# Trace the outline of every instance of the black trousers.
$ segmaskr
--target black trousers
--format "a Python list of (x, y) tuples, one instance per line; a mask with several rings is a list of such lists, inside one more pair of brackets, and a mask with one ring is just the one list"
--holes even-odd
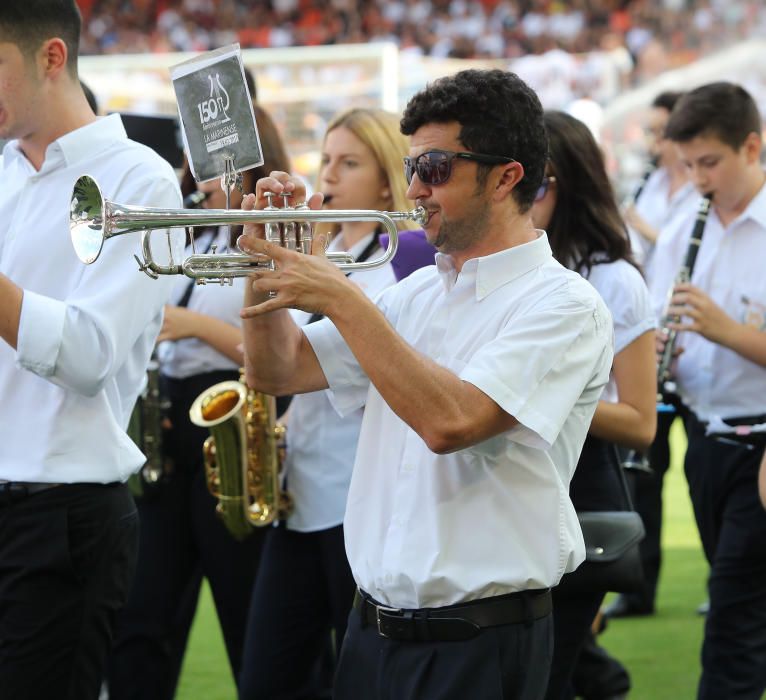
[(592, 633), (588, 632), (580, 649), (572, 679), (573, 690), (576, 697), (581, 697), (585, 700), (601, 700), (628, 693), (631, 687), (630, 677), (624, 666), (616, 659), (610, 656), (607, 651), (598, 645)]
[(454, 642), (408, 642), (386, 639), (378, 634), (376, 627), (369, 625), (363, 627), (359, 610), (354, 608), (350, 614), (346, 638), (341, 653), (335, 687), (335, 700), (461, 700), (468, 698), (486, 700), (540, 700), (544, 696), (551, 659), (553, 642), (552, 614), (532, 622), (486, 628), (471, 640)]
[(356, 587), (346, 558), (342, 525), (330, 529), (307, 533), (291, 531), (284, 527), (273, 528), (268, 532), (250, 608), (243, 664), (239, 687), (241, 700), (309, 700), (317, 697), (320, 691), (314, 671), (333, 631), (337, 649), (341, 647)]
[(685, 468), (696, 520), (704, 551), (711, 568), (708, 584), (711, 607), (705, 619), (705, 634), (702, 650), (702, 672), (698, 692), (700, 700), (726, 700), (730, 698), (759, 700), (766, 689), (766, 514), (758, 498), (757, 476), (762, 450), (727, 444), (705, 436), (703, 425), (692, 416), (687, 423), (689, 439)]
[(661, 563), (661, 537), (663, 502), (662, 493), (665, 475), (670, 467), (670, 454), (669, 433), (674, 420), (678, 417), (685, 421), (689, 411), (678, 401), (674, 401), (676, 412), (658, 412), (657, 432), (649, 453), (649, 462), (653, 473), (649, 475), (639, 474), (634, 480), (634, 507), (641, 516), (645, 527), (646, 534), (639, 546), (640, 550), (644, 575), (644, 586), (640, 592), (622, 594), (632, 608), (649, 612), (654, 610)]
[(202, 442), (210, 433), (191, 424), (188, 418), (188, 408), (197, 395), (212, 384), (233, 377), (230, 372), (197, 376), (193, 381), (173, 382), (169, 388), (172, 404), (170, 417), (174, 427), (166, 442), (168, 453), (174, 457), (173, 474), (152, 492), (137, 501), (141, 527), (136, 577), (126, 606), (120, 614), (109, 665), (108, 682), (111, 700), (169, 700), (174, 696), (190, 627), (195, 611), (202, 577), (207, 579), (211, 589), (233, 676), (237, 679), (241, 666), (248, 606), (265, 534), (260, 528), (242, 542), (234, 540), (215, 513), (216, 500), (207, 491), (202, 463)]
[(545, 696), (546, 700), (574, 700), (575, 692), (572, 679), (582, 649), (587, 639), (593, 621), (605, 594), (604, 591), (574, 594), (553, 588), (554, 652), (548, 687)]
[(99, 694), (116, 612), (125, 602), (135, 565), (137, 540), (137, 518), (132, 497), (124, 484), (75, 484), (61, 486), (40, 492), (12, 505), (0, 505), (0, 697), (17, 700), (41, 700), (55, 697), (64, 700), (95, 700)]

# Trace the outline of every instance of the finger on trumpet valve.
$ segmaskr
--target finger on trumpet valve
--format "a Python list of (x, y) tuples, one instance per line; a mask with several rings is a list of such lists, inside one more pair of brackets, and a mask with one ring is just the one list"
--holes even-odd
[[(284, 245), (282, 226), (278, 223), (265, 223), (265, 237), (268, 242), (277, 244), (278, 245)], [(278, 207), (274, 206), (273, 199), (276, 195), (271, 192), (265, 192), (264, 195), (269, 203), (265, 206), (264, 211), (279, 211)]]
[[(308, 222), (302, 222), (297, 225), (296, 234), (296, 249), (305, 254), (311, 254), (313, 234), (311, 224)], [(308, 203), (304, 202), (299, 204), (295, 207), (296, 211), (309, 211)]]
[[(297, 225), (295, 222), (285, 221), (283, 231), (284, 235), (283, 246), (291, 250), (295, 250), (297, 243)], [(286, 213), (294, 209), (290, 205), (290, 198), (293, 196), (289, 193), (282, 193), (281, 196), (283, 199), (283, 209)]]

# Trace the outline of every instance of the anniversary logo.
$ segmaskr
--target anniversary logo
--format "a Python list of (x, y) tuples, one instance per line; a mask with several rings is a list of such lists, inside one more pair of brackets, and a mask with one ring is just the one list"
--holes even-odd
[(197, 181), (211, 180), (222, 175), (225, 170), (227, 159), (232, 158), (235, 169), (241, 171), (262, 164), (263, 160), (252, 104), (246, 85), (239, 46), (231, 45), (199, 56), (171, 68), (171, 75), (176, 96), (185, 147), (193, 175)]

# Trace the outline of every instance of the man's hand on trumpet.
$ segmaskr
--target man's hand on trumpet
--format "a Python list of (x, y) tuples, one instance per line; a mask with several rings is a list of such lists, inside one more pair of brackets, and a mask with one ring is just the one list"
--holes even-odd
[[(247, 224), (238, 241), (239, 248), (250, 255), (265, 255), (274, 261), (276, 270), (257, 270), (249, 279), (256, 296), (256, 304), (243, 308), (240, 315), (246, 320), (281, 308), (291, 308), (331, 316), (334, 303), (353, 294), (361, 294), (357, 286), (349, 282), (343, 272), (325, 258), (324, 252), (327, 244), (326, 236), (319, 236), (313, 240), (311, 256), (290, 250), (265, 240), (265, 226), (261, 224)], [(256, 185), (256, 192), (245, 197), (242, 203), (243, 210), (263, 209), (269, 204), (264, 193), (269, 192), (276, 194), (290, 193), (296, 203), (304, 202), (306, 193), (305, 185), (300, 179), (280, 171), (273, 171), (269, 177), (260, 179)], [(324, 196), (320, 193), (314, 193), (307, 202), (310, 209), (317, 210), (321, 208)]]

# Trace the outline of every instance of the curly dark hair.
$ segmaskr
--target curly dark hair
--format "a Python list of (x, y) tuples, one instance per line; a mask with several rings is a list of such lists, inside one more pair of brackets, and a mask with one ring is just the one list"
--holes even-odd
[(569, 268), (581, 271), (587, 278), (597, 255), (597, 262), (610, 262), (623, 259), (634, 265), (627, 230), (618, 208), (613, 189), (606, 172), (602, 153), (588, 127), (576, 118), (560, 111), (546, 111), (544, 119), (550, 145), (549, 171), (556, 179), (556, 204), (546, 231), (555, 258)]
[(761, 134), (762, 122), (756, 103), (750, 94), (741, 86), (728, 82), (721, 81), (704, 85), (688, 92), (680, 99), (673, 109), (665, 131), (666, 138), (676, 142), (688, 142), (699, 136), (712, 136), (736, 151), (742, 146), (750, 133)]
[[(529, 210), (542, 180), (548, 151), (548, 144), (543, 122), (543, 108), (535, 92), (515, 74), (497, 69), (491, 70), (477, 70), (471, 69), (437, 80), (411, 98), (405, 109), (401, 122), (401, 132), (410, 136), (425, 124), (457, 122), (461, 125), (459, 139), (466, 149), (474, 152), (515, 158), (524, 167), (524, 176), (512, 192), (521, 213)], [(492, 166), (480, 165), (477, 177), (480, 184), (485, 180)]]
[(81, 16), (75, 0), (1, 0), (0, 5), (0, 40), (15, 44), (26, 57), (32, 56), (45, 40), (58, 36), (66, 43), (68, 52), (67, 69), (72, 77), (77, 77), (77, 66), (81, 25)]

